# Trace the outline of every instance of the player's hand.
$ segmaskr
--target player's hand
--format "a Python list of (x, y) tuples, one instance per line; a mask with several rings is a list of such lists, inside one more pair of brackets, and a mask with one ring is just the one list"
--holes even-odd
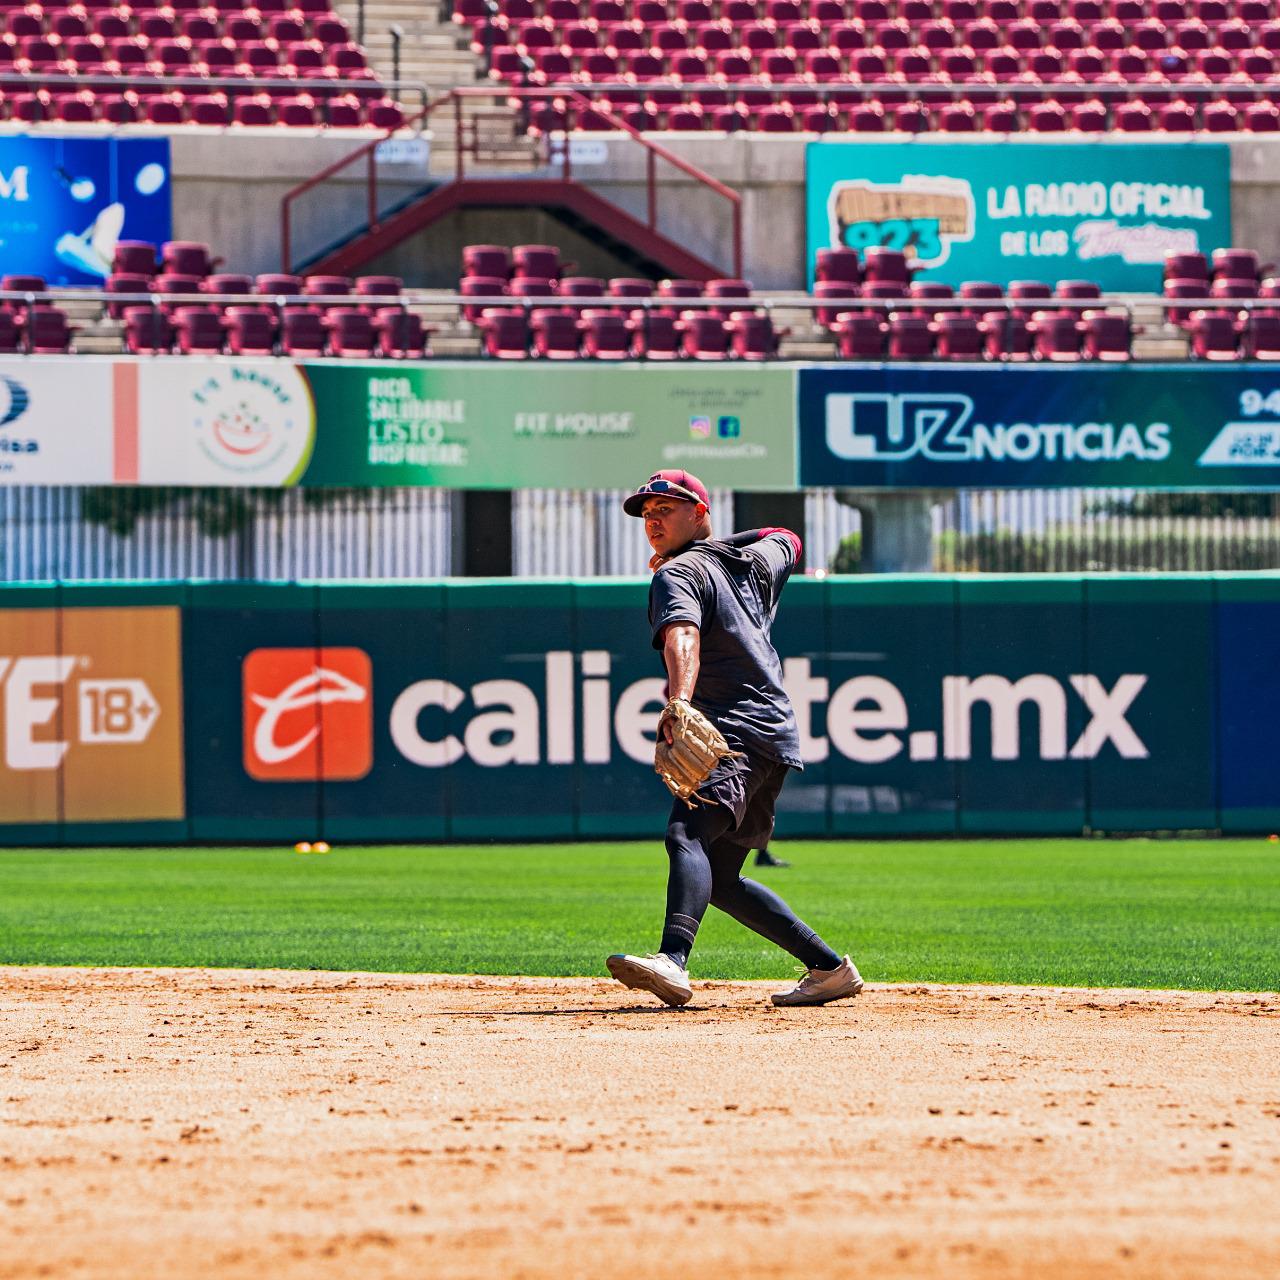
[(658, 732), (668, 745), (672, 745), (674, 742), (673, 722), (671, 717), (665, 710), (659, 722)]
[(656, 572), (662, 565), (666, 563), (669, 557), (660, 553), (655, 553), (650, 559), (648, 566), (651, 573)]

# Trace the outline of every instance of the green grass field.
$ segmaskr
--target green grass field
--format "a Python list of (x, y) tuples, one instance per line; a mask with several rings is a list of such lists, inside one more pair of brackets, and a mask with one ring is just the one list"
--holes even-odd
[[(26, 965), (199, 966), (550, 975), (601, 975), (606, 953), (657, 947), (667, 861), (657, 842), (534, 846), (342, 847), (327, 855), (298, 855), (291, 848), (0, 850), (0, 963)], [(950, 842), (789, 842), (776, 847), (794, 867), (755, 873), (778, 889), (836, 948), (850, 950), (870, 981), (929, 981), (1264, 990), (1280, 989), (1280, 846), (1262, 840), (1092, 841), (1042, 839)], [(714, 911), (709, 912), (690, 968), (697, 978), (789, 977), (792, 960)]]

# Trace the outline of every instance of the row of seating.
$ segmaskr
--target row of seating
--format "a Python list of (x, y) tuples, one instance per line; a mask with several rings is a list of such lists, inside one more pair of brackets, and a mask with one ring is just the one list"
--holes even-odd
[(363, 49), (351, 42), (324, 47), (318, 41), (300, 40), (281, 46), (274, 40), (233, 41), (216, 37), (193, 41), (185, 37), (149, 39), (140, 35), (105, 38), (101, 36), (76, 36), (63, 40), (54, 35), (0, 36), (0, 67), (25, 74), (56, 73), (127, 77), (146, 70), (158, 76), (192, 74), (250, 79), (257, 77), (299, 77), (305, 72), (332, 68), (338, 78), (361, 78), (357, 74), (368, 70)]
[[(1000, 51), (1000, 65), (985, 68), (1011, 75), (1036, 67), (1032, 60), (1036, 54), (1057, 55), (1043, 62), (1048, 71), (1087, 70), (1086, 63), (1068, 64), (1064, 55), (1081, 52), (1100, 63), (1094, 75), (1106, 71), (1105, 55), (1126, 52), (1137, 59), (1135, 68), (1183, 72), (1196, 69), (1223, 75), (1251, 66), (1245, 55), (1280, 50), (1280, 21), (1215, 31), (1198, 21), (1169, 30), (1161, 26), (1128, 28), (1112, 20), (1086, 26), (1070, 21), (1043, 28), (1036, 24), (1013, 24), (1003, 28), (985, 19), (958, 27), (943, 22), (914, 27), (897, 22), (866, 25), (860, 22), (825, 24), (812, 20), (778, 26), (770, 22), (751, 22), (735, 28), (721, 21), (695, 24), (669, 21), (648, 26), (635, 22), (612, 23), (576, 22), (553, 28), (540, 21), (528, 22), (486, 33), (482, 48), (493, 51), (494, 65), (501, 71), (509, 62), (504, 45), (530, 57), (541, 51), (557, 50), (571, 59), (596, 52), (669, 54), (694, 50), (704, 55), (733, 51), (759, 58), (769, 52), (789, 52), (792, 56), (823, 49), (837, 56), (874, 52), (882, 59), (909, 53), (923, 71), (970, 72), (979, 68), (974, 56)], [(843, 69), (857, 71), (861, 68), (851, 61)]]
[[(930, 106), (920, 101), (887, 106), (875, 101), (844, 109), (832, 105), (794, 106), (790, 104), (759, 106), (744, 104), (709, 106), (692, 103), (661, 108), (654, 104), (607, 106), (611, 114), (637, 130), (697, 131), (840, 134), (941, 131), (951, 133), (1014, 132), (1103, 134), (1108, 132), (1135, 133), (1237, 132), (1272, 133), (1280, 131), (1280, 107), (1268, 101), (1237, 107), (1225, 101), (1201, 105), (1180, 101), (1154, 107), (1135, 101), (1108, 106), (1099, 100), (1064, 105), (1053, 100), (1022, 108), (1010, 100), (987, 104), (964, 102)], [(558, 132), (571, 127), (588, 132), (616, 130), (608, 116), (588, 109), (573, 112), (554, 104), (533, 110), (529, 125), (535, 134)]]
[(452, 21), (470, 27), (501, 26), (537, 18), (556, 24), (587, 20), (604, 23), (632, 20), (650, 24), (673, 20), (694, 23), (721, 20), (734, 24), (765, 20), (780, 24), (812, 19), (827, 25), (852, 20), (870, 23), (899, 20), (918, 25), (940, 20), (956, 24), (985, 19), (1002, 25), (1030, 19), (1043, 25), (1068, 20), (1083, 24), (1112, 19), (1134, 25), (1150, 20), (1170, 25), (1193, 19), (1213, 28), (1238, 22), (1261, 25), (1277, 17), (1273, 0), (496, 0), (498, 13), (494, 15), (487, 0), (454, 0)]
[[(147, 304), (124, 308), (125, 348), (135, 354), (211, 354), (411, 358), (429, 358), (431, 327), (406, 308), (385, 305), (369, 310), (235, 305), (224, 308), (185, 305), (170, 313)], [(763, 360), (775, 356), (785, 331), (775, 329), (769, 316), (740, 312), (727, 318), (703, 312), (679, 314), (600, 307), (572, 315), (559, 309), (487, 308), (479, 319), (483, 353), (494, 358)], [(949, 311), (932, 317), (908, 310), (876, 315), (857, 311), (841, 312), (833, 327), (841, 357), (858, 360), (974, 360), (1121, 361), (1131, 358), (1131, 326), (1125, 314), (1040, 310), (1025, 316), (1003, 310), (982, 316)], [(1224, 308), (1193, 311), (1188, 326), (1192, 359), (1280, 359), (1280, 309), (1234, 313)], [(75, 329), (60, 308), (44, 304), (0, 310), (0, 352), (62, 353), (70, 350)]]
[(207, 7), (180, 12), (172, 8), (130, 7), (90, 9), (82, 5), (56, 8), (32, 4), (0, 13), (0, 24), (4, 39), (45, 35), (64, 44), (76, 39), (109, 40), (136, 36), (148, 41), (183, 37), (192, 42), (225, 39), (237, 44), (262, 40), (274, 41), (281, 50), (296, 42), (312, 41), (323, 47), (345, 45), (351, 40), (347, 21), (332, 11), (298, 16), (283, 13), (261, 14), (252, 10), (219, 10)]
[[(493, 358), (698, 360), (771, 359), (786, 331), (775, 330), (769, 317), (740, 313), (728, 318), (691, 311), (678, 317), (655, 311), (591, 310), (578, 315), (543, 309), (490, 308), (479, 321), (484, 354)], [(982, 318), (951, 312), (932, 319), (915, 313), (844, 314), (835, 327), (840, 356), (856, 360), (1128, 361), (1131, 357), (1132, 327), (1122, 314), (1039, 311), (1028, 317), (1007, 313)], [(1280, 311), (1236, 316), (1226, 311), (1196, 311), (1190, 329), (1193, 359), (1280, 359)]]
[[(7, 84), (0, 98), (0, 118), (28, 125), (44, 122), (268, 127), (400, 127), (404, 113), (386, 94), (347, 25), (326, 0), (257, 0), (251, 5), (185, 0), (135, 7), (110, 0), (89, 0), (75, 4), (0, 4), (0, 71), (27, 78)], [(67, 76), (92, 77), (88, 82), (66, 80)]]
[(768, 316), (740, 314), (727, 318), (706, 314), (676, 315), (651, 311), (628, 312), (617, 308), (595, 309), (578, 315), (549, 309), (488, 308), (478, 318), (484, 355), (501, 359), (577, 359), (581, 358), (670, 360), (679, 359), (716, 360), (734, 359), (761, 360), (776, 356), (779, 340), (786, 332), (776, 330)]
[[(1280, 124), (1280, 12), (1270, 0), (501, 0), (496, 16), (485, 0), (459, 0), (454, 18), (471, 29), (472, 43), (497, 83), (576, 86), (634, 129), (788, 132), (1036, 132), (1277, 132)], [(545, 102), (528, 112), (533, 133), (616, 128), (601, 111), (567, 110), (561, 102)], [(945, 86), (953, 92), (912, 94), (914, 86)]]
[(424, 358), (430, 355), (429, 340), (431, 330), (418, 315), (400, 307), (323, 309), (307, 306), (286, 306), (278, 310), (266, 305), (234, 305), (225, 307), (182, 305), (170, 311), (148, 305), (125, 306), (122, 313), (126, 350), (136, 354), (187, 354), (282, 355), (300, 358), (327, 356), (343, 358)]
[[(835, 327), (841, 357), (862, 360), (898, 359), (911, 360), (939, 359), (1016, 361), (1034, 359), (1056, 362), (1097, 361), (1125, 361), (1131, 358), (1132, 329), (1128, 317), (1122, 314), (1048, 310), (1025, 316), (1009, 313), (981, 317), (947, 312), (932, 319), (913, 313), (891, 313), (887, 318), (854, 312), (842, 316)], [(1248, 358), (1271, 360), (1280, 359), (1280, 309), (1273, 313), (1233, 314), (1227, 311), (1200, 310), (1193, 313), (1189, 325), (1191, 358), (1221, 360)]]
[(0, 94), (0, 118), (30, 124), (46, 122), (175, 125), (191, 124), (212, 127), (354, 127), (369, 125), (381, 130), (399, 128), (405, 116), (399, 104), (387, 97), (366, 101), (351, 93), (333, 97), (303, 93), (282, 97), (251, 91), (233, 98), (220, 91), (189, 95), (174, 90), (102, 92), (84, 89), (71, 93), (34, 92)]

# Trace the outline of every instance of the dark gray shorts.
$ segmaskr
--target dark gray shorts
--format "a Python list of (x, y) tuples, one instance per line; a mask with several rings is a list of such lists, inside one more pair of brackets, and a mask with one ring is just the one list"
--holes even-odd
[[(750, 850), (767, 846), (773, 832), (776, 800), (791, 768), (787, 764), (749, 753), (722, 761), (698, 790), (698, 795), (711, 803), (718, 803), (731, 813), (735, 824), (723, 839)], [(677, 799), (673, 804), (671, 820), (687, 818), (690, 806)]]

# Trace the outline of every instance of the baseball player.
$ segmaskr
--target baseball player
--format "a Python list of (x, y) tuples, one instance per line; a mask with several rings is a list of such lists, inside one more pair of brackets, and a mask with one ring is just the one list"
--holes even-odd
[(850, 957), (837, 954), (770, 889), (741, 875), (748, 851), (766, 846), (773, 829), (775, 801), (790, 769), (802, 769), (795, 715), (782, 685), (781, 664), (769, 636), (780, 593), (800, 554), (800, 538), (789, 530), (767, 528), (713, 540), (707, 488), (686, 470), (658, 471), (623, 502), (627, 514), (642, 518), (653, 554), (649, 614), (653, 646), (662, 653), (668, 679), (668, 702), (659, 720), (655, 767), (676, 797), (668, 820), (666, 846), (670, 861), (665, 922), (657, 954), (609, 956), (609, 973), (628, 987), (649, 991), (671, 1007), (691, 1000), (687, 961), (707, 906), (712, 904), (799, 959), (808, 971), (792, 989), (771, 995), (776, 1005), (815, 1005), (858, 994), (865, 985)]

